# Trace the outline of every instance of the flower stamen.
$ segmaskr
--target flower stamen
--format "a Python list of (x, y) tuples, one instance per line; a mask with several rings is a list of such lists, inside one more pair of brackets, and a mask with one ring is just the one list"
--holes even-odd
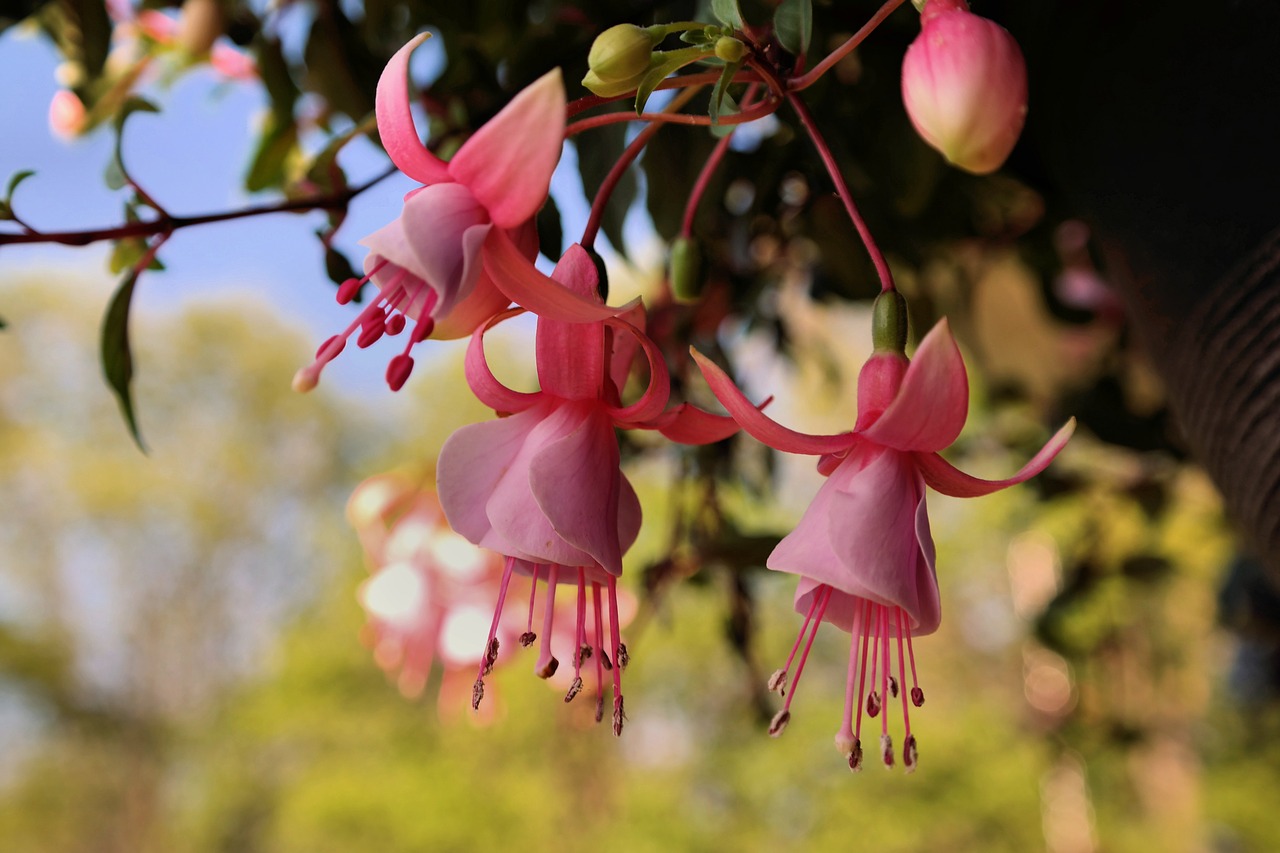
[(790, 706), (796, 694), (810, 652), (816, 638), (817, 631), (832, 595), (832, 587), (824, 585), (819, 588), (814, 603), (816, 611), (812, 605), (810, 609), (814, 617), (812, 620), (806, 620), (806, 627), (812, 622), (797, 668), (791, 691), (787, 696), (783, 708), (773, 719), (769, 728), (769, 734), (774, 737), (781, 736), (790, 718)]
[(479, 665), (479, 672), (473, 687), (472, 704), (473, 710), (477, 710), (484, 693), (483, 677), (491, 672), (493, 666), (497, 659), (499, 644), (497, 637), (497, 630), (514, 566), (514, 558), (508, 557), (506, 560), (494, 614), (485, 647), (485, 653)]
[(551, 677), (557, 670), (559, 663), (552, 653), (551, 646), (551, 639), (554, 621), (554, 604), (559, 570), (559, 566), (553, 563), (549, 565), (547, 582), (548, 588), (544, 604), (542, 634), (541, 644), (539, 657), (535, 665), (535, 673), (541, 678), (546, 679)]

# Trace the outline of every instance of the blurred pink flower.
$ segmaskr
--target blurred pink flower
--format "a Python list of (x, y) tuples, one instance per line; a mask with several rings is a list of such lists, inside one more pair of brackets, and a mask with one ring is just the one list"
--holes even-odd
[(86, 122), (86, 111), (84, 103), (72, 90), (63, 89), (56, 92), (50, 102), (49, 115), (49, 125), (53, 134), (62, 139), (67, 140), (74, 138), (84, 129)]
[(1020, 135), (1027, 108), (1027, 80), (1024, 60), (1015, 39), (1003, 28), (989, 20), (970, 13), (965, 0), (927, 0), (921, 15), (922, 32), (907, 49), (902, 68), (902, 95), (909, 118), (923, 139), (958, 167), (977, 174), (991, 173), (1004, 163)]
[[(792, 701), (819, 624), (824, 620), (851, 634), (845, 713), (835, 742), (855, 770), (861, 766), (861, 721), (863, 706), (873, 718), (906, 678), (905, 651), (910, 660), (913, 704), (922, 705), (924, 696), (916, 680), (912, 638), (934, 632), (941, 621), (934, 552), (924, 497), (926, 485), (951, 496), (972, 497), (990, 493), (1023, 481), (1044, 469), (1063, 447), (1075, 427), (1071, 420), (1014, 477), (998, 481), (977, 480), (953, 467), (937, 453), (957, 438), (967, 417), (968, 382), (960, 353), (944, 319), (924, 338), (913, 362), (894, 352), (876, 352), (862, 369), (858, 385), (859, 416), (853, 432), (830, 436), (812, 436), (787, 429), (756, 410), (722, 370), (695, 351), (697, 361), (713, 391), (745, 431), (774, 448), (794, 453), (820, 455), (819, 471), (828, 477), (793, 532), (783, 538), (766, 562), (768, 568), (801, 576), (794, 605), (806, 617), (786, 665), (771, 677), (770, 688), (785, 691), (787, 674), (803, 642), (804, 647), (785, 706), (775, 717), (769, 731), (776, 736), (787, 726)], [(904, 730), (903, 761), (909, 771), (916, 766), (916, 739), (911, 733), (905, 687), (901, 695)], [(895, 763), (885, 715), (881, 720), (881, 755), (886, 767)], [(890, 640), (898, 639), (896, 678), (890, 655)]]
[[(656, 345), (642, 332), (643, 309), (637, 304), (620, 317), (576, 324), (539, 316), (535, 357), (541, 391), (530, 393), (515, 392), (496, 381), (484, 358), (483, 337), (490, 327), (522, 310), (505, 311), (475, 330), (465, 363), (468, 382), (480, 401), (509, 416), (459, 429), (443, 446), (437, 467), (440, 501), (453, 528), (473, 542), (508, 556), (486, 658), (489, 665), (497, 658), (497, 631), (511, 574), (527, 574), (546, 583), (549, 605), (561, 583), (577, 584), (575, 677), (566, 701), (581, 689), (581, 667), (589, 655), (595, 659), (598, 712), (603, 713), (603, 669), (612, 670), (615, 733), (620, 733), (624, 716), (620, 672), (628, 657), (619, 636), (617, 579), (622, 573), (622, 555), (638, 535), (642, 512), (634, 491), (621, 470), (615, 427), (660, 429), (667, 436), (686, 443), (703, 443), (727, 437), (737, 429), (732, 419), (710, 415), (685, 405), (666, 412), (670, 379)], [(554, 284), (586, 303), (602, 304), (597, 292), (599, 274), (587, 252), (575, 244), (553, 271)], [(623, 405), (619, 393), (640, 350), (649, 362), (649, 386), (635, 403)], [(550, 648), (555, 608), (544, 609), (543, 642), (536, 667), (537, 675), (548, 678), (559, 666)], [(610, 635), (607, 648), (603, 634), (601, 587), (607, 589)], [(474, 705), (482, 699), (485, 665), (475, 683)], [(592, 597), (593, 630), (588, 632), (587, 589)], [(521, 640), (527, 645), (535, 639), (531, 630)]]
[[(433, 494), (401, 474), (382, 474), (360, 483), (348, 503), (347, 514), (361, 541), (372, 569), (370, 577), (359, 587), (357, 597), (368, 617), (364, 636), (373, 649), (376, 663), (390, 674), (395, 672), (398, 689), (408, 698), (421, 695), (434, 664), (438, 662), (448, 683), (476, 664), (488, 626), (488, 605), (501, 579), (502, 561), (497, 555), (477, 547), (450, 530)], [(515, 639), (519, 625), (504, 626), (504, 636)]]

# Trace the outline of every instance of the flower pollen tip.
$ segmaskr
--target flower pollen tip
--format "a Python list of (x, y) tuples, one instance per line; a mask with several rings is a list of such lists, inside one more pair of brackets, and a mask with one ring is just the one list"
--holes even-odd
[(317, 386), (319, 377), (318, 372), (309, 367), (305, 367), (297, 371), (292, 381), (292, 390), (298, 393), (306, 393), (311, 391)]
[(787, 727), (791, 716), (789, 710), (783, 709), (776, 714), (771, 721), (768, 730), (768, 734), (772, 737), (779, 737)]
[(342, 283), (337, 290), (336, 299), (338, 304), (343, 305), (349, 304), (359, 292), (367, 279), (353, 278), (349, 278)]
[(579, 649), (578, 660), (578, 664), (580, 667), (591, 658), (593, 651), (591, 646), (587, 644), (583, 644)]
[(495, 637), (490, 640), (488, 645), (484, 661), (482, 675), (487, 675), (491, 673), (498, 656), (499, 646), (499, 639)]
[(412, 371), (414, 364), (412, 357), (404, 354), (400, 354), (391, 359), (386, 372), (386, 380), (392, 391), (399, 391), (404, 385)]
[(912, 702), (915, 707), (921, 707), (924, 703), (925, 699), (923, 690), (918, 687), (913, 687), (910, 693), (910, 697)]
[(903, 746), (903, 762), (906, 773), (912, 773), (916, 770), (918, 762), (918, 750), (916, 740), (914, 735), (909, 735), (906, 739)]
[(623, 697), (619, 695), (615, 697), (614, 703), (613, 720), (613, 732), (616, 737), (620, 736), (622, 732), (624, 722), (626, 718), (623, 701)]
[(519, 641), (522, 647), (529, 647), (536, 641), (537, 637), (536, 633), (529, 631), (520, 634)]
[(881, 701), (878, 692), (873, 690), (867, 697), (866, 709), (869, 716), (874, 718), (880, 713), (881, 707)]
[(558, 668), (560, 662), (553, 656), (544, 662), (540, 661), (535, 671), (536, 676), (544, 679), (548, 679), (554, 675)]
[(770, 692), (776, 692), (784, 696), (787, 680), (787, 670), (780, 668), (773, 673), (768, 680), (767, 687)]
[(895, 677), (891, 675), (888, 678), (890, 691), (892, 698), (897, 698), (899, 695), (899, 686)]
[(603, 696), (597, 696), (596, 704), (595, 721), (598, 725), (602, 720), (604, 715), (604, 700)]
[(579, 693), (582, 690), (583, 684), (581, 677), (575, 677), (564, 697), (564, 702), (567, 703), (571, 702)]
[(880, 747), (882, 762), (887, 769), (892, 769), (895, 763), (892, 740), (890, 735), (886, 734), (882, 734), (880, 740)]
[(471, 704), (473, 710), (478, 711), (479, 706), (484, 694), (484, 683), (482, 678), (477, 678), (473, 685), (472, 699)]
[(629, 653), (625, 644), (619, 642), (616, 654), (617, 656), (617, 661), (620, 671), (625, 671), (629, 663)]
[(863, 750), (859, 739), (855, 738), (852, 747), (847, 756), (849, 767), (852, 772), (861, 772), (863, 761)]

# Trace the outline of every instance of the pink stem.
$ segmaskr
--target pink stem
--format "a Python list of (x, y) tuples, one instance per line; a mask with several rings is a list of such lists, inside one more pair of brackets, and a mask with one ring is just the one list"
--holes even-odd
[(844, 43), (812, 68), (809, 72), (788, 81), (788, 91), (798, 92), (812, 85), (842, 59), (850, 53), (899, 6), (904, 0), (888, 0), (868, 22)]

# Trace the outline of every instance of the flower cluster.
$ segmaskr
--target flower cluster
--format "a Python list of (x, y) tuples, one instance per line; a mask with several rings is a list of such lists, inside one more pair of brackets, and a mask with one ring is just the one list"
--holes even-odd
[[(566, 703), (593, 678), (598, 722), (612, 693), (612, 731), (620, 735), (625, 717), (621, 675), (628, 662), (619, 585), (625, 554), (641, 530), (642, 505), (621, 467), (618, 430), (652, 430), (684, 445), (721, 441), (740, 429), (782, 452), (814, 455), (826, 480), (796, 528), (773, 550), (766, 567), (799, 576), (794, 607), (805, 618), (788, 660), (769, 683), (787, 696), (769, 731), (783, 731), (820, 623), (830, 623), (851, 635), (845, 711), (835, 742), (854, 770), (862, 766), (862, 714), (880, 718), (880, 760), (896, 763), (888, 722), (892, 700), (901, 700), (902, 763), (913, 770), (919, 756), (908, 707), (923, 705), (912, 642), (938, 629), (941, 611), (925, 487), (954, 496), (977, 496), (1021, 482), (1044, 469), (1065, 445), (1074, 424), (1063, 427), (1023, 469), (1007, 480), (985, 481), (961, 473), (937, 454), (955, 440), (967, 417), (968, 387), (964, 361), (944, 319), (907, 359), (906, 306), (798, 92), (857, 43), (857, 36), (809, 73), (783, 85), (751, 27), (722, 18), (718, 24), (622, 25), (604, 31), (591, 51), (587, 80), (597, 102), (636, 93), (637, 109), (668, 74), (696, 60), (721, 65), (708, 123), (746, 121), (790, 103), (814, 142), (881, 276), (883, 293), (874, 306), (876, 351), (858, 377), (858, 420), (850, 433), (810, 436), (779, 425), (748, 399), (721, 368), (695, 350), (693, 359), (728, 416), (671, 401), (673, 381), (663, 352), (647, 333), (644, 305), (608, 306), (591, 245), (611, 188), (660, 126), (659, 116), (635, 138), (603, 184), (582, 239), (562, 255), (549, 277), (532, 264), (538, 248), (532, 219), (546, 200), (571, 115), (559, 71), (551, 71), (525, 89), (445, 161), (420, 141), (411, 114), (407, 75), (410, 53), (425, 35), (400, 48), (381, 76), (376, 101), (379, 134), (394, 164), (422, 185), (408, 194), (399, 217), (366, 238), (365, 275), (339, 287), (338, 301), (349, 302), (368, 284), (378, 291), (346, 330), (325, 342), (294, 384), (308, 390), (353, 335), (361, 347), (408, 331), (406, 345), (388, 363), (387, 382), (399, 390), (413, 370), (412, 348), (428, 337), (470, 337), (464, 371), (472, 392), (499, 417), (460, 428), (444, 445), (436, 467), (438, 502), (391, 479), (374, 479), (352, 497), (351, 516), (378, 571), (360, 590), (380, 664), (401, 668), (401, 688), (418, 691), (435, 656), (451, 671), (461, 661), (445, 650), (450, 621), (465, 611), (474, 634), (472, 706), (478, 709), (503, 646), (539, 644), (535, 673), (567, 678)], [(923, 137), (960, 167), (980, 173), (999, 167), (1018, 136), (1026, 99), (1020, 53), (1006, 32), (968, 12), (963, 0), (927, 0), (920, 35), (904, 59), (902, 85), (908, 111)], [(488, 367), (484, 338), (495, 326), (528, 311), (538, 318), (533, 352), (539, 390), (521, 393), (502, 384)], [(682, 297), (696, 299), (697, 251), (689, 229), (693, 208), (727, 143), (727, 135), (691, 192), (678, 265)], [(507, 597), (519, 594), (526, 577), (529, 606), (511, 617)], [(728, 85), (749, 83), (741, 108), (724, 102)], [(808, 35), (779, 19), (779, 38), (804, 44)], [(662, 52), (659, 43), (676, 32), (691, 47)], [(488, 618), (473, 616), (479, 598), (497, 601)], [(545, 590), (538, 632), (534, 618), (539, 586)], [(564, 586), (574, 590), (567, 607), (556, 606)], [(576, 130), (614, 120), (586, 119)], [(696, 88), (667, 107), (677, 111)]]

